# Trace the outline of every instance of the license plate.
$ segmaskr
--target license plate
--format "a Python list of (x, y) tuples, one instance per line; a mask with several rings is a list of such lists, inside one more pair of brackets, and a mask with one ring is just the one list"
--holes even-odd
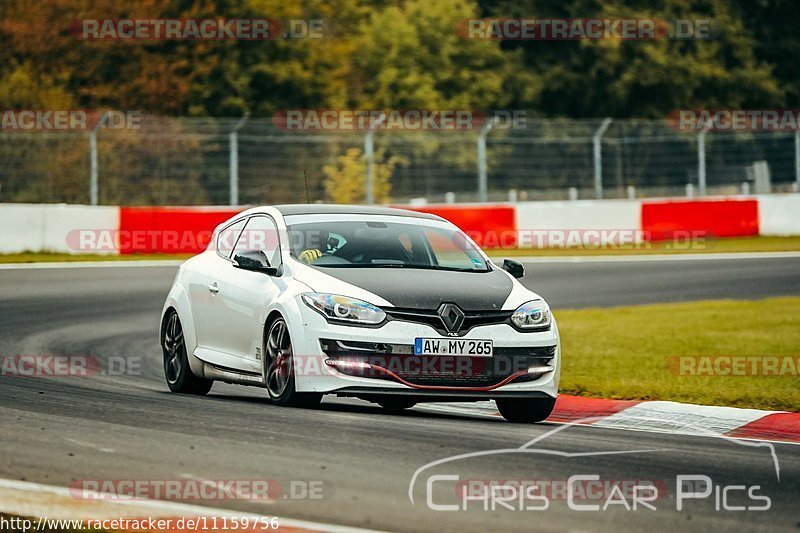
[(437, 338), (415, 338), (414, 351), (415, 355), (447, 355), (462, 356), (491, 357), (493, 354), (493, 340), (487, 340), (447, 339)]

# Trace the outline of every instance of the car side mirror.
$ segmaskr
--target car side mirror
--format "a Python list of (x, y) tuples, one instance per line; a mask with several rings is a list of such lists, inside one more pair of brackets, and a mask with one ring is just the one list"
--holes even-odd
[(260, 249), (255, 251), (247, 251), (236, 253), (233, 259), (233, 267), (245, 270), (259, 272), (272, 276), (279, 275), (279, 267), (275, 267), (271, 266), (265, 252)]
[(504, 259), (501, 268), (506, 271), (510, 273), (513, 277), (518, 279), (524, 277), (524, 266), (520, 263), (516, 261), (509, 259)]

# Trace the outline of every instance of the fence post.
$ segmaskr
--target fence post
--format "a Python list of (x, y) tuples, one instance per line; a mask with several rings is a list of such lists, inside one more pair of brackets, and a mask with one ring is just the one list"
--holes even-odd
[(108, 118), (107, 113), (103, 113), (96, 125), (89, 134), (90, 148), (90, 205), (94, 206), (98, 205), (98, 159), (97, 136), (99, 130), (104, 124)]
[(478, 172), (478, 202), (488, 202), (488, 181), (487, 174), (486, 151), (486, 137), (496, 121), (498, 117), (494, 116), (486, 122), (479, 132), (477, 140)]
[(796, 192), (800, 192), (800, 130), (795, 130), (794, 142), (795, 150), (795, 176), (796, 180), (795, 187)]
[(246, 123), (250, 113), (246, 113), (237, 123), (229, 134), (229, 200), (230, 206), (238, 206), (239, 200), (239, 192), (238, 187), (239, 183), (238, 170), (238, 130)]
[(90, 205), (96, 206), (98, 202), (98, 166), (97, 143), (97, 134), (94, 129), (90, 134), (90, 195)]
[(603, 199), (602, 169), (602, 147), (601, 143), (602, 137), (611, 124), (613, 119), (607, 116), (593, 136), (594, 178), (594, 190), (596, 199)]
[(386, 117), (382, 112), (370, 125), (365, 137), (364, 144), (364, 151), (366, 162), (365, 189), (366, 202), (369, 206), (374, 203), (373, 186), (374, 158), (374, 133), (376, 128), (382, 124)]
[(697, 141), (698, 161), (698, 192), (699, 196), (706, 196), (706, 182), (707, 178), (706, 173), (706, 159), (705, 140), (707, 131), (706, 127), (699, 132)]

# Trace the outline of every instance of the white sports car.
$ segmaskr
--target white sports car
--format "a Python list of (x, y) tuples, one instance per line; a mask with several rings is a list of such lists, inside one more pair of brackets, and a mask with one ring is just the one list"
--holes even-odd
[(387, 410), (401, 410), (422, 402), (495, 400), (502, 416), (513, 422), (538, 422), (550, 415), (557, 395), (561, 356), (558, 329), (547, 304), (515, 279), (523, 276), (523, 266), (507, 259), (497, 267), (464, 232), (439, 216), (391, 208), (325, 205), (283, 205), (252, 208), (218, 226), (206, 251), (182, 263), (162, 310), (161, 337), (167, 386), (176, 393), (206, 394), (215, 380), (264, 387), (275, 404), (310, 407), (318, 404), (324, 394), (361, 398), (379, 404)]

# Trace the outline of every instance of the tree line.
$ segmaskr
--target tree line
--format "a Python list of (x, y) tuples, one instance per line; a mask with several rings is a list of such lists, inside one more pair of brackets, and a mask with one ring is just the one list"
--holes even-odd
[[(795, 0), (336, 0), (104, 0), (2, 0), (0, 8), (0, 109), (138, 109), (153, 114), (176, 116), (269, 116), (283, 109), (304, 108), (366, 109), (526, 109), (542, 116), (662, 118), (676, 108), (750, 108), (795, 106), (800, 92), (800, 35), (794, 29), (800, 6)], [(711, 20), (712, 36), (706, 39), (517, 41), (465, 38), (455, 29), (466, 20), (485, 17), (508, 18), (649, 18), (663, 20)], [(322, 20), (322, 38), (264, 40), (80, 40), (69, 29), (75, 20), (109, 18), (268, 18), (280, 20)]]

